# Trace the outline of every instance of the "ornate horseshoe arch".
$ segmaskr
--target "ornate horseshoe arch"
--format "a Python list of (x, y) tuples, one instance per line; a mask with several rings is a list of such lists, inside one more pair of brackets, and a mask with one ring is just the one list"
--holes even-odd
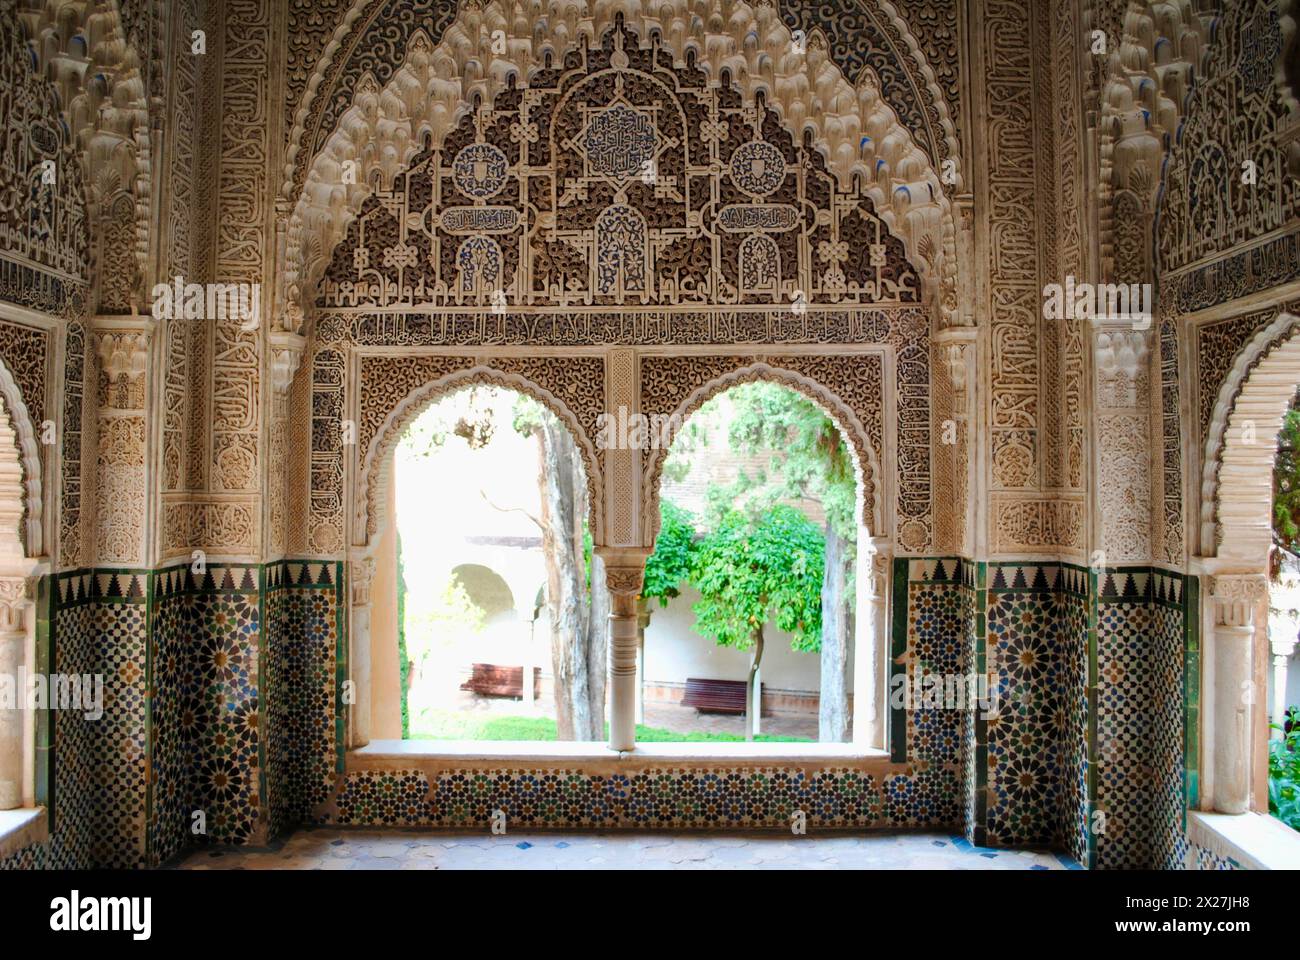
[[(34, 558), (43, 554), (43, 503), (40, 456), (34, 427), (18, 386), (8, 368), (0, 361), (0, 440), (4, 440), (3, 433), (11, 433), (11, 443), (0, 443), (0, 466), (20, 469), (22, 516), (14, 519), (16, 529), (21, 519), (25, 554)], [(15, 481), (19, 478), (5, 478)]]
[(600, 459), (590, 437), (573, 411), (551, 391), (520, 375), (503, 371), (484, 362), (426, 382), (412, 390), (389, 410), (364, 451), (353, 497), (356, 512), (353, 538), (360, 547), (372, 546), (389, 521), (386, 508), (388, 490), (392, 480), (392, 453), (405, 430), (429, 407), (456, 390), (473, 385), (495, 386), (517, 391), (541, 403), (563, 423), (572, 434), (583, 460), (588, 500), (588, 512), (593, 539), (598, 543), (603, 542), (604, 528), (603, 502), (600, 493), (603, 487)]
[(1201, 487), (1201, 554), (1220, 556), (1227, 546), (1231, 556), (1263, 561), (1270, 541), (1273, 465), (1282, 417), (1295, 395), (1300, 376), (1300, 318), (1284, 312), (1252, 339), (1238, 355), (1219, 392), (1203, 452)]
[[(760, 361), (748, 364), (713, 379), (691, 392), (674, 410), (667, 412), (668, 434), (657, 448), (651, 450), (643, 481), (642, 502), (647, 547), (653, 546), (658, 533), (660, 488), (663, 469), (669, 446), (687, 419), (709, 400), (739, 385), (759, 382), (774, 383), (791, 389), (818, 404), (828, 415), (847, 443), (854, 466), (857, 496), (856, 511), (858, 520), (871, 534), (878, 535), (886, 530), (884, 504), (889, 502), (884, 489), (887, 482), (880, 466), (879, 452), (872, 445), (868, 431), (855, 411), (829, 389), (807, 376), (781, 366), (781, 358), (772, 358), (771, 363)], [(657, 416), (665, 412), (653, 411)]]

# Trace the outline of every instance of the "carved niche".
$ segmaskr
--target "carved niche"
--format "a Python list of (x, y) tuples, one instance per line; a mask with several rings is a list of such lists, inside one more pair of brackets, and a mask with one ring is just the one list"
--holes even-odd
[(523, 90), (509, 83), (490, 107), (479, 101), (441, 145), (428, 141), (389, 190), (375, 189), (337, 247), (317, 292), (316, 306), (324, 309), (462, 306), (594, 306), (843, 303), (919, 303), (921, 280), (859, 184), (845, 192), (807, 137), (797, 143), (761, 99), (747, 107), (725, 71), (716, 86), (689, 60), (680, 70), (656, 43), (642, 50), (636, 36), (619, 22), (603, 36), (600, 47), (571, 49), (561, 65), (540, 70)]

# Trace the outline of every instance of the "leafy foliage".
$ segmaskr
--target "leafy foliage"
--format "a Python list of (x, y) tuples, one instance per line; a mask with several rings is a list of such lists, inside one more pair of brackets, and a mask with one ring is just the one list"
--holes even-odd
[(473, 450), (481, 449), (489, 443), (496, 427), (493, 408), (502, 393), (497, 388), (482, 386), (470, 386), (446, 395), (423, 412), (407, 428), (399, 442), (403, 455), (427, 459), (439, 451), (452, 436), (461, 437)]
[(712, 493), (713, 505), (724, 509), (739, 500), (746, 501), (752, 511), (760, 511), (780, 500), (806, 500), (820, 503), (835, 531), (848, 542), (855, 539), (856, 476), (849, 450), (833, 421), (817, 404), (792, 389), (777, 384), (761, 382), (738, 386), (726, 394), (735, 411), (728, 432), (732, 450), (769, 454), (773, 470), (750, 476), (742, 473), (735, 484)]
[(820, 644), (824, 543), (822, 531), (799, 511), (785, 504), (776, 504), (754, 519), (741, 510), (730, 510), (696, 546), (690, 568), (690, 580), (703, 596), (693, 607), (696, 617), (695, 630), (719, 644), (743, 650), (751, 648), (758, 632), (770, 621), (790, 635), (793, 650), (818, 651)]
[(1295, 830), (1300, 830), (1300, 708), (1292, 707), (1288, 711), (1287, 731), (1281, 740), (1271, 740), (1269, 746), (1269, 812)]
[(1293, 400), (1292, 406), (1285, 415), (1278, 439), (1278, 450), (1275, 462), (1274, 475), (1273, 526), (1275, 543), (1294, 554), (1300, 553), (1300, 411)]
[(694, 518), (690, 512), (665, 499), (661, 504), (661, 528), (655, 543), (655, 550), (646, 561), (642, 594), (647, 600), (658, 600), (661, 607), (666, 607), (669, 600), (679, 596), (681, 587), (690, 577), (691, 565), (698, 536), (694, 524)]

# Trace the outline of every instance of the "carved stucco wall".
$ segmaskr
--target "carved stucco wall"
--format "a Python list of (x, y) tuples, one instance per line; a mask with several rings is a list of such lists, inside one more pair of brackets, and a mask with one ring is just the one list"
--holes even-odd
[[(1271, 4), (1235, 4), (1209, 44), (1199, 4), (1055, 1), (1050, 7), (984, 0), (966, 14), (950, 3), (716, 4), (698, 25), (675, 3), (626, 19), (636, 49), (604, 43), (620, 5), (551, 4), (542, 18), (496, 3), (438, 4), (427, 18), (392, 0), (288, 5), (230, 0), (216, 8), (186, 0), (153, 20), (140, 4), (86, 4), (85, 30), (121, 60), (95, 59), (121, 87), (122, 114), (91, 117), (106, 93), (66, 72), (76, 34), (61, 32), (36, 58), (57, 67), (63, 102), (30, 81), (27, 53), (7, 51), (5, 68), (42, 117), (65, 116), (77, 142), (57, 146), (58, 192), (40, 195), (62, 240), (35, 251), (44, 271), (4, 258), (5, 297), (56, 317), (53, 327), (0, 323), (0, 353), (18, 383), (59, 385), (30, 405), (33, 416), (61, 416), (60, 560), (71, 565), (180, 559), (196, 548), (245, 558), (338, 557), (373, 533), (374, 452), (430, 390), (480, 368), (550, 399), (587, 441), (602, 409), (683, 410), (738, 375), (784, 378), (822, 400), (854, 437), (871, 520), (903, 553), (1080, 559), (1098, 544), (1123, 560), (1180, 565), (1195, 543), (1201, 461), (1216, 392), (1245, 342), (1278, 314), (1269, 292), (1295, 276), (1295, 186), (1283, 176), (1295, 136), (1271, 81), (1283, 48)], [(813, 188), (857, 207), (866, 242), (833, 216), (773, 243), (816, 302), (796, 312), (780, 285), (724, 311), (678, 296), (660, 272), (648, 298), (622, 278), (597, 310), (544, 310), (588, 296), (542, 286), (531, 310), (491, 311), (492, 285), (459, 289), (455, 244), (427, 299), (405, 296), (410, 267), (434, 249), (410, 215), (446, 212), (429, 201), (436, 177), (454, 183), (459, 150), (529, 132), (519, 103), (546, 90), (545, 52), (557, 74), (581, 47), (641, 64), (653, 29), (675, 77), (720, 82), (724, 66), (740, 95), (688, 95), (750, 142), (771, 142), (793, 174), (772, 193), (732, 199), (757, 207)], [(1131, 843), (1132, 831), (1174, 821), (1184, 756), (1166, 737), (1149, 750), (1131, 742), (1122, 709), (1096, 716), (1117, 769), (1153, 767), (1154, 777), (1092, 795), (1078, 782), (1092, 750), (1075, 715), (1051, 776), (1066, 799), (1034, 804), (1035, 817), (1086, 855), (1088, 837), (1076, 818), (1100, 803), (1131, 831), (1096, 844), (1099, 863), (1120, 866), (1174, 858), (1181, 842)], [(1158, 666), (1126, 685), (1088, 674), (1072, 645), (1084, 603), (1043, 602), (1054, 655), (1071, 668), (1066, 704), (1086, 703), (1090, 688), (1157, 700), (1164, 734), (1176, 723), (1186, 630), (1181, 607), (1116, 594), (1100, 643), (1116, 670), (1128, 667), (1124, 643), (1159, 618)], [(153, 332), (162, 383), (142, 387), (122, 338), (137, 331), (87, 326), (90, 312), (124, 316), (140, 282), (172, 276), (266, 283), (262, 328), (163, 322)], [(1155, 272), (1161, 287), (1159, 326), (1140, 343), (1041, 320), (1041, 286), (1070, 274), (1141, 281)], [(655, 459), (587, 448), (590, 476), (606, 540), (643, 545), (653, 532)], [(694, 269), (744, 288), (739, 248), (683, 245), (704, 208), (687, 199), (686, 171), (659, 166), (681, 194), (631, 203), (663, 248), (681, 252), (671, 280)], [(477, 167), (454, 205), (480, 212), (546, 182), (507, 148), (513, 186), (480, 198)], [(338, 299), (365, 269), (396, 283), (397, 301)], [(1242, 158), (1256, 159), (1259, 193), (1248, 195), (1217, 175)], [(142, 475), (160, 500), (157, 553), (145, 543)], [(149, 179), (151, 144), (138, 125), (153, 111), (169, 163)], [(803, 64), (765, 62), (794, 29), (808, 41)], [(1115, 39), (1109, 56), (1091, 59), (1081, 38), (1096, 23)], [(129, 605), (94, 597), (85, 616), (109, 626)], [(292, 639), (290, 616), (265, 603), (267, 637)], [(191, 29), (215, 23), (206, 60), (185, 53)], [(144, 241), (160, 253), (135, 276), (128, 262)], [(303, 196), (306, 211), (328, 211), (323, 229), (292, 219)], [(357, 183), (338, 193), (340, 164), (358, 159)], [(845, 263), (846, 284), (817, 285), (831, 262)], [(134, 151), (93, 147), (111, 132), (137, 143)], [(455, 65), (455, 85), (432, 84), (433, 63)], [(595, 233), (599, 211), (584, 208), (573, 234)], [(418, 114), (403, 138), (375, 123)], [(1156, 510), (1143, 524), (1142, 487), (1155, 486)], [(586, 168), (577, 179), (597, 194), (610, 186)], [(867, 276), (878, 282), (870, 296), (842, 297)], [(340, 434), (351, 419), (361, 441), (345, 451)], [(508, 51), (490, 57), (493, 29), (503, 30)], [(961, 30), (969, 30), (972, 64), (960, 64)], [(82, 198), (79, 178), (88, 161), (97, 179)], [(317, 722), (274, 704), (283, 723)], [(27, 20), (58, 29), (39, 3)], [(134, 820), (118, 853), (135, 857)], [(369, 132), (349, 154), (335, 140)], [(1000, 798), (993, 832), (1015, 803)], [(883, 247), (886, 285), (869, 247)], [(724, 171), (700, 179), (730, 190)], [(496, 117), (469, 108), (474, 92)], [(1159, 200), (1160, 230), (1145, 227)], [(751, 107), (760, 88), (770, 115)], [(951, 419), (957, 442), (940, 441)]]
[[(646, 45), (629, 28), (615, 25), (590, 47), (584, 42), (563, 56), (566, 70), (538, 74), (524, 94), (507, 82), (495, 102), (466, 113), (442, 143), (432, 131), (405, 171), (377, 181), (339, 245), (316, 255), (330, 264), (316, 294), (310, 405), (290, 400), (297, 417), (312, 417), (293, 433), (311, 438), (309, 469), (295, 470), (289, 501), (309, 500), (312, 515), (290, 548), (315, 555), (339, 555), (347, 543), (346, 519), (355, 487), (357, 522), (350, 542), (364, 545), (373, 533), (374, 514), (364, 506), (374, 482), (373, 429), (428, 376), (437, 379), (493, 357), (494, 371), (513, 374), (531, 348), (592, 348), (593, 377), (581, 376), (582, 363), (528, 361), (539, 378), (523, 374), (530, 385), (564, 401), (577, 390), (573, 408), (589, 445), (609, 389), (635, 403), (646, 388), (628, 376), (606, 382), (604, 364), (619, 366), (613, 347), (804, 346), (809, 354), (834, 352), (834, 344), (877, 344), (890, 359), (872, 387), (869, 369), (822, 359), (811, 380), (842, 395), (863, 394), (853, 409), (874, 405), (872, 449), (883, 464), (887, 446), (902, 458), (906, 478), (878, 483), (898, 498), (871, 520), (888, 536), (897, 515), (901, 550), (920, 554), (933, 547), (929, 317), (919, 274), (876, 213), (871, 191), (843, 190), (818, 151), (798, 144), (763, 101), (746, 102), (726, 84), (712, 92), (700, 84), (705, 75)], [(421, 359), (410, 371), (394, 369), (370, 380), (361, 372), (381, 362), (366, 351), (423, 347), (454, 355)], [(626, 503), (602, 516), (619, 542), (638, 543), (649, 534), (642, 503)], [(767, 267), (726, 226), (734, 216), (761, 217)], [(594, 152), (614, 121), (631, 125), (628, 156)], [(518, 300), (577, 307), (570, 315), (517, 312)], [(612, 211), (620, 211), (619, 245), (607, 248), (603, 224)], [(609, 472), (592, 463), (592, 502), (605, 507), (602, 484)], [(889, 390), (898, 395), (898, 415), (886, 426), (878, 411)], [(356, 462), (350, 469), (342, 447), (351, 422), (357, 427)], [(767, 309), (710, 311), (734, 300), (772, 303)], [(466, 235), (461, 220), (488, 231), (488, 240)], [(825, 308), (826, 299), (859, 305), (851, 312)], [(456, 344), (484, 349), (484, 354), (456, 357)], [(764, 289), (745, 279), (771, 270)], [(654, 363), (640, 361), (642, 380)]]
[[(1294, 309), (1295, 290), (1286, 286), (1300, 278), (1300, 183), (1287, 169), (1288, 140), (1294, 140), (1296, 124), (1274, 82), (1283, 45), (1276, 5), (1263, 2), (1237, 5), (1226, 13), (1206, 56), (1205, 74), (1194, 89), (1181, 135), (1167, 165), (1156, 222), (1155, 251), (1158, 265), (1161, 378), (1162, 481), (1158, 494), (1160, 560), (1178, 565), (1189, 552), (1212, 552), (1201, 533), (1200, 517), (1213, 509), (1200, 483), (1214, 405), (1224, 381), (1242, 347), (1285, 309)], [(1243, 183), (1244, 162), (1254, 163), (1255, 184)]]

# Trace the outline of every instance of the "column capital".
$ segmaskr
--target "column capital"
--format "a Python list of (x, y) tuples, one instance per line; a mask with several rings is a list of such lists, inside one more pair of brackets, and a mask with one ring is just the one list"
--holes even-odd
[(143, 410), (147, 402), (145, 387), (151, 338), (156, 322), (148, 316), (128, 317), (96, 317), (90, 325), (102, 378), (100, 384), (100, 403), (103, 408), (118, 410)]
[(298, 369), (306, 348), (306, 338), (295, 333), (274, 329), (269, 336), (270, 343), (269, 376), (272, 392), (273, 411), (280, 417), (287, 416), (287, 405), (290, 386)]
[(1215, 575), (1210, 578), (1210, 595), (1214, 605), (1215, 623), (1220, 626), (1246, 628), (1253, 626), (1255, 612), (1260, 602), (1268, 599), (1267, 579), (1261, 574), (1232, 575)]
[(1127, 407), (1136, 405), (1138, 379), (1145, 368), (1150, 352), (1151, 328), (1135, 328), (1131, 322), (1099, 322), (1095, 324), (1094, 357), (1099, 379), (1108, 389), (1108, 405)]
[(271, 376), (273, 388), (278, 392), (287, 390), (298, 367), (306, 347), (306, 338), (298, 334), (274, 329), (269, 335), (272, 358)]
[(29, 575), (12, 575), (0, 569), (0, 634), (24, 633), (26, 626), (26, 614), (33, 601), (35, 580)]
[(645, 562), (652, 551), (639, 547), (603, 547), (599, 546), (594, 548), (594, 552), (602, 559), (605, 567), (606, 585), (610, 592), (618, 596), (628, 596), (635, 597), (639, 595), (643, 585)]
[(348, 566), (348, 579), (353, 606), (364, 606), (369, 605), (371, 597), (371, 589), (376, 565), (374, 557), (363, 554), (351, 556)]

